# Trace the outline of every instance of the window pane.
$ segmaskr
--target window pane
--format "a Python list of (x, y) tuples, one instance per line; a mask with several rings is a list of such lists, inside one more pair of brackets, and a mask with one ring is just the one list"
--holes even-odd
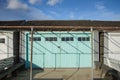
[(62, 37), (61, 40), (64, 41), (73, 41), (74, 40), (73, 37)]
[(57, 36), (56, 38), (55, 36), (53, 41), (57, 41)]
[(69, 37), (66, 37), (66, 41), (69, 41)]
[(49, 41), (48, 38), (49, 37), (45, 38), (45, 41)]
[(90, 41), (90, 37), (86, 37), (86, 41)]
[[(33, 41), (41, 41), (41, 37), (33, 37)], [(29, 39), (30, 42), (32, 40), (30, 36)]]
[(64, 41), (65, 41), (65, 37), (62, 37), (61, 40)]
[(82, 41), (85, 41), (85, 37), (82, 37)]
[(78, 41), (90, 41), (90, 37), (78, 37)]
[(4, 38), (0, 38), (0, 43), (5, 43), (5, 39)]
[(41, 40), (40, 36), (37, 40), (40, 41), (41, 41)]
[(70, 37), (70, 41), (73, 41), (73, 37)]
[(82, 41), (81, 37), (78, 37), (78, 41)]
[(57, 41), (57, 37), (46, 37), (45, 40), (48, 41)]

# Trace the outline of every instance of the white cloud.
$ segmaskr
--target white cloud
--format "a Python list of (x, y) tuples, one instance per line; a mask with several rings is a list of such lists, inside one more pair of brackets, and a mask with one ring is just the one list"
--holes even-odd
[(29, 0), (29, 3), (33, 4), (37, 3), (41, 3), (41, 0)]
[(14, 9), (15, 10), (7, 9), (1, 9), (0, 12), (1, 16), (0, 14), (0, 20), (49, 20), (54, 19), (51, 15), (44, 12), (40, 9), (33, 7), (29, 6), (28, 10), (24, 10)]
[(106, 20), (118, 20), (118, 16), (120, 19), (120, 15), (114, 12), (115, 11), (111, 11), (106, 7), (108, 6), (105, 6), (104, 2), (98, 2), (95, 4), (95, 8), (98, 10), (94, 12), (96, 13), (94, 13), (99, 20), (100, 18)]
[[(0, 18), (4, 20), (8, 19), (6, 20), (48, 20), (49, 18), (49, 20), (54, 18), (49, 14), (47, 14), (40, 9), (32, 6), (28, 6), (26, 3), (22, 2), (19, 1), (21, 0), (8, 0), (7, 5), (7, 7), (1, 11), (3, 12), (0, 14), (4, 16)], [(39, 1), (37, 0), (34, 2)], [(5, 17), (4, 15), (5, 12)]]
[(47, 4), (51, 6), (53, 6), (61, 2), (61, 0), (48, 0)]
[(8, 3), (7, 8), (10, 9), (20, 9), (27, 10), (28, 9), (28, 5), (23, 3), (18, 0), (8, 0)]
[(103, 2), (98, 2), (95, 4), (95, 8), (98, 10), (102, 10), (106, 9), (106, 8)]
[(45, 13), (41, 10), (37, 8), (31, 7), (29, 11), (29, 12), (26, 13), (26, 14), (28, 17), (28, 19), (33, 20), (43, 20), (52, 19), (54, 18), (50, 15)]

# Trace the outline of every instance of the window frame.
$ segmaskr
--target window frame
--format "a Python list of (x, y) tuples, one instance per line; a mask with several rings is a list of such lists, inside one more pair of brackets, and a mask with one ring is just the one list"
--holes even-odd
[(0, 38), (0, 43), (6, 44), (5, 43), (5, 38)]
[[(41, 41), (41, 37), (33, 37), (33, 41)], [(29, 37), (29, 41), (31, 41), (31, 37)]]
[(45, 41), (57, 41), (57, 37), (45, 37)]
[(78, 37), (78, 41), (90, 41), (90, 37)]
[(62, 36), (61, 41), (74, 41), (74, 37), (63, 37)]

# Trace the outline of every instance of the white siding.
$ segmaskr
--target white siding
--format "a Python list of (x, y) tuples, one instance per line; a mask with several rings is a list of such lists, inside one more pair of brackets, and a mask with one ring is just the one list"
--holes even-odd
[(26, 45), (25, 38), (25, 32), (21, 31), (23, 32), (20, 32), (20, 57), (23, 59), (25, 59), (25, 50), (26, 48), (25, 43)]
[(106, 34), (107, 38), (106, 36), (105, 41), (106, 44), (104, 45), (108, 48), (104, 48), (105, 52), (104, 50), (105, 54), (104, 53), (105, 60), (104, 58), (104, 63), (110, 67), (111, 67), (119, 71), (120, 71), (120, 66), (119, 68), (120, 62), (120, 33), (110, 33)]
[(6, 32), (0, 31), (0, 38), (4, 38), (5, 39), (5, 43), (0, 43), (0, 59), (9, 58), (7, 57), (12, 57), (13, 55), (13, 33), (11, 32)]
[(98, 31), (94, 31), (94, 61), (99, 61), (99, 32)]

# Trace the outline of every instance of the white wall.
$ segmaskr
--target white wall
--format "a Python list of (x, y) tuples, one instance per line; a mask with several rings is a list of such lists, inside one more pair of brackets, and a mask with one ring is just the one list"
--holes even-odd
[(109, 34), (108, 33), (104, 33), (104, 57), (103, 55), (104, 59), (104, 64), (109, 65), (110, 64), (108, 60), (109, 48), (109, 43), (108, 45), (109, 39), (109, 35), (108, 37)]
[(13, 32), (7, 32), (9, 31), (5, 32), (6, 31), (0, 31), (0, 38), (4, 38), (5, 39), (5, 43), (0, 43), (0, 60), (6, 58), (14, 56), (13, 55)]
[(94, 68), (98, 68), (99, 55), (99, 32), (98, 31), (94, 31), (93, 36), (93, 48), (94, 58), (93, 56), (94, 60)]
[(26, 42), (25, 37), (25, 33), (26, 32), (22, 31), (20, 33), (20, 47), (19, 45), (20, 49), (20, 57), (23, 59), (25, 59), (25, 53), (26, 45), (25, 47), (26, 43), (25, 40)]
[(114, 32), (115, 33), (111, 32), (112, 33), (108, 32), (110, 33), (104, 35), (107, 36), (103, 39), (105, 39), (105, 43), (104, 41), (105, 45), (103, 45), (107, 48), (104, 48), (104, 55), (105, 59), (104, 60), (104, 64), (108, 65), (108, 66), (113, 68), (119, 71), (120, 71), (120, 65), (119, 67), (120, 63), (120, 33)]
[(94, 31), (94, 39), (93, 43), (94, 41), (94, 47), (93, 45), (94, 51), (94, 61), (99, 61), (99, 32), (98, 31)]
[[(0, 31), (0, 38), (5, 38), (5, 44), (1, 43), (0, 44), (0, 60), (6, 58), (14, 56), (13, 55), (13, 32), (7, 31)], [(24, 59), (25, 59), (25, 48), (26, 50), (25, 45), (25, 34), (24, 36), (25, 32), (20, 32), (20, 41), (19, 39), (20, 43), (20, 47), (19, 45), (20, 51), (20, 57)]]

